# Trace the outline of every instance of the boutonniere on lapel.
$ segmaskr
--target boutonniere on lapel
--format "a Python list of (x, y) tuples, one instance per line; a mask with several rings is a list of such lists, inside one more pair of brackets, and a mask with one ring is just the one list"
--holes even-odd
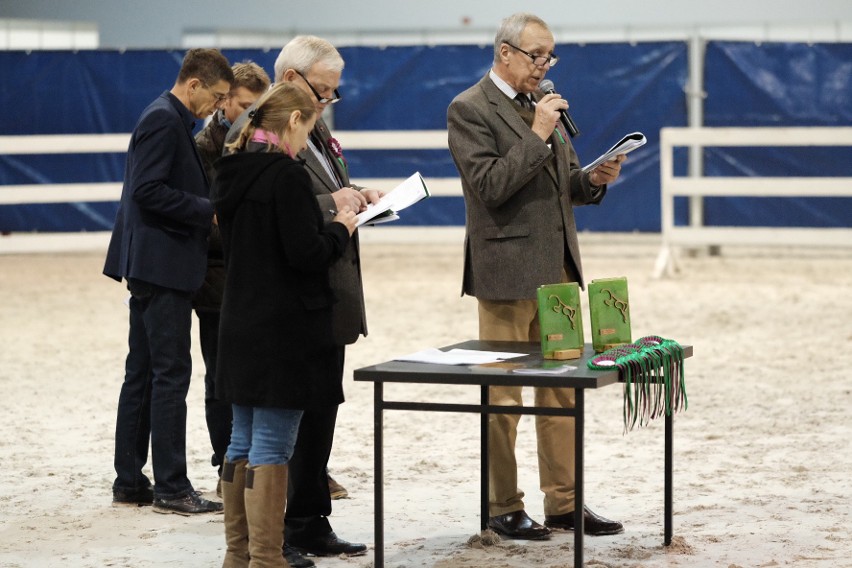
[(342, 147), (337, 139), (333, 137), (329, 137), (327, 141), (327, 146), (333, 156), (340, 162), (341, 166), (345, 169), (348, 167), (345, 159), (343, 155)]

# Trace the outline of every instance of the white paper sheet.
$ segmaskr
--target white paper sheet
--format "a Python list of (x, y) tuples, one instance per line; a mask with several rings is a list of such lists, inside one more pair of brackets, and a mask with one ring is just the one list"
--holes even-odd
[(401, 361), (429, 363), (451, 365), (476, 365), (497, 362), (526, 355), (525, 353), (518, 353), (483, 351), (459, 349), (454, 349), (445, 352), (435, 348), (430, 348), (403, 356), (395, 357), (394, 360)]

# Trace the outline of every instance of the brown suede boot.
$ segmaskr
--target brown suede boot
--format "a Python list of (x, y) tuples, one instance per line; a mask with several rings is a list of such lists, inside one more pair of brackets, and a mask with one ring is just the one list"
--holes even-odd
[(239, 460), (234, 462), (224, 461), (222, 475), (222, 495), (224, 506), (225, 537), (227, 548), (222, 568), (249, 568), (249, 552), (248, 541), (249, 531), (246, 516), (246, 508), (244, 498), (247, 460)]
[(248, 520), (250, 568), (291, 568), (282, 553), (284, 521), (287, 497), (288, 465), (262, 465), (260, 466), (249, 466), (246, 471), (246, 485), (245, 498), (246, 516)]

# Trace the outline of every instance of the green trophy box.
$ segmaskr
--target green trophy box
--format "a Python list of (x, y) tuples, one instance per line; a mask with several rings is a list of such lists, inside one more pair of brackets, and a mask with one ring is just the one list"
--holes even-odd
[(631, 332), (627, 281), (625, 277), (617, 277), (592, 280), (588, 286), (588, 291), (590, 311), (590, 319), (593, 347), (596, 352), (601, 352), (614, 347), (631, 343)]
[(584, 340), (580, 299), (580, 291), (578, 283), (560, 283), (540, 286), (537, 291), (538, 310), (541, 334), (541, 345), (543, 357), (547, 359), (575, 359), (580, 357), (583, 350)]

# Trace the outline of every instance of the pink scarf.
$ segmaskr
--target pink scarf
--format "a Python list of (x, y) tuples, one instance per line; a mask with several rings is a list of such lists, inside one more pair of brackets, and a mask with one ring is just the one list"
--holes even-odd
[(266, 131), (260, 129), (256, 129), (251, 139), (254, 142), (267, 143), (271, 144), (275, 146), (279, 146), (280, 141), (278, 136), (274, 133)]

